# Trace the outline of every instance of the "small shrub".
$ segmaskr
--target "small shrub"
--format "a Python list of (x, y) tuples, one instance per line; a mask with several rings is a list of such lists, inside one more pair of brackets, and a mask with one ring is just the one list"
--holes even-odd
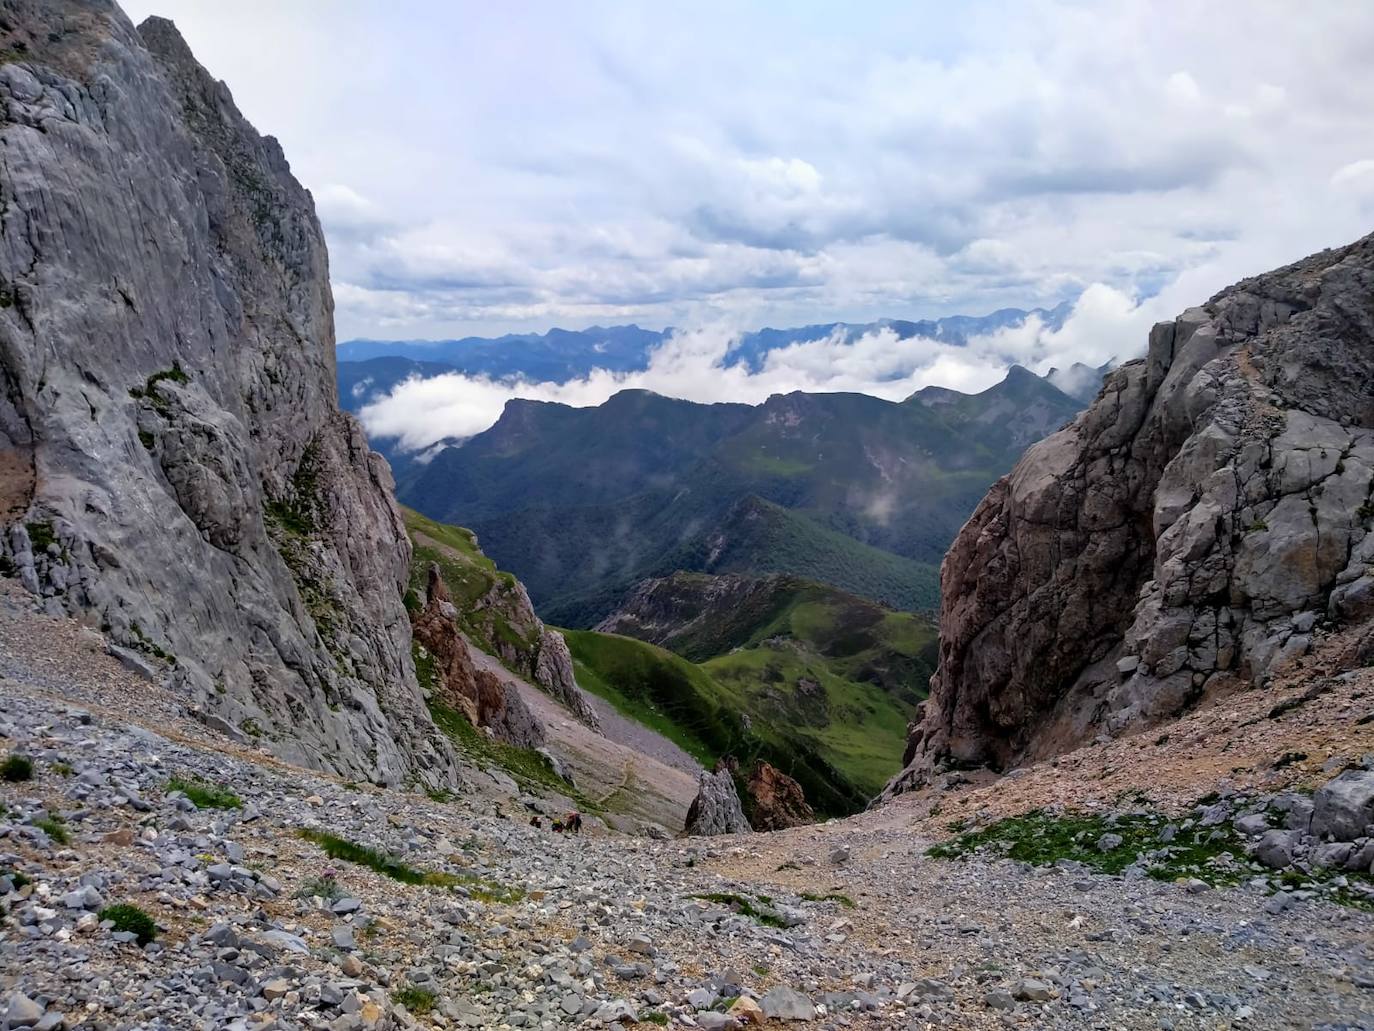
[(343, 897), (343, 891), (337, 880), (336, 872), (331, 869), (327, 869), (318, 876), (305, 880), (296, 893), (296, 897), (301, 898), (321, 897), (329, 902), (334, 902)]
[(408, 984), (392, 993), (393, 1001), (403, 1006), (413, 1015), (421, 1015), (429, 1013), (434, 1007), (437, 1001), (437, 996), (435, 992), (427, 988)]
[(74, 769), (69, 763), (62, 761), (52, 763), (50, 767), (53, 772), (65, 777), (69, 777), (74, 775)]
[(834, 893), (824, 895), (806, 892), (801, 892), (798, 897), (811, 902), (835, 902), (847, 909), (853, 909), (857, 907), (853, 899), (844, 894)]
[(26, 756), (17, 753), (9, 755), (0, 767), (0, 779), (13, 783), (32, 780), (33, 774), (33, 762)]
[(44, 831), (54, 842), (60, 845), (65, 845), (69, 843), (70, 837), (65, 825), (59, 817), (53, 816), (33, 821), (33, 825)]
[(640, 1015), (640, 1022), (649, 1023), (660, 1026), (668, 1026), (670, 1022), (668, 1015), (661, 1011), (650, 1011)]
[(239, 797), (222, 785), (218, 785), (195, 778), (175, 777), (168, 781), (167, 791), (180, 791), (199, 809), (215, 808), (220, 809), (242, 809), (242, 802)]
[(102, 923), (108, 921), (112, 923), (114, 931), (133, 933), (139, 945), (145, 945), (156, 939), (157, 931), (155, 922), (149, 914), (138, 906), (126, 903), (105, 907), (99, 911), (98, 918)]
[(0, 876), (8, 876), (11, 880), (13, 886), (16, 891), (20, 890), (31, 883), (31, 879), (21, 872), (14, 870), (0, 870)]
[(689, 897), (711, 902), (728, 907), (741, 915), (749, 917), (764, 925), (779, 928), (786, 928), (786, 923), (779, 914), (766, 907), (765, 897), (759, 897), (763, 907), (753, 905), (752, 901), (745, 897), (734, 893), (701, 893)]

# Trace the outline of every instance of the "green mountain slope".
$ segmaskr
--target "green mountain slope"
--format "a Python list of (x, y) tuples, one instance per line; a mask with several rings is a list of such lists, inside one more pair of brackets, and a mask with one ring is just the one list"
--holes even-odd
[(763, 757), (798, 780), (819, 812), (832, 814), (856, 811), (883, 785), (899, 765), (908, 722), (925, 691), (935, 660), (936, 628), (921, 616), (888, 611), (862, 598), (795, 577), (708, 576), (683, 573), (642, 584), (596, 631), (566, 631), (583, 686), (601, 694), (628, 714), (662, 730), (707, 763), (728, 752), (744, 762)]
[(398, 491), (406, 502), (438, 519), (473, 527), (496, 562), (520, 576), (541, 612), (554, 621), (585, 627), (607, 612), (631, 584), (678, 569), (791, 573), (826, 581), (895, 607), (917, 608), (933, 606), (937, 565), (950, 541), (991, 483), (1009, 469), (1026, 444), (1073, 417), (1082, 404), (1033, 374), (1015, 369), (1004, 382), (976, 396), (929, 389), (897, 404), (860, 394), (777, 394), (760, 406), (692, 403), (626, 390), (596, 408), (577, 409), (550, 403), (511, 401), (495, 427), (403, 474)]

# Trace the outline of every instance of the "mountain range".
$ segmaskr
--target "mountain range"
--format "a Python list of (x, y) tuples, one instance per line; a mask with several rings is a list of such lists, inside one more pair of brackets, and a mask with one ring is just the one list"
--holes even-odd
[(897, 609), (928, 609), (938, 603), (938, 561), (988, 485), (1008, 470), (1024, 448), (1072, 418), (1083, 405), (1042, 378), (1016, 366), (1002, 382), (976, 395), (929, 387), (900, 402), (847, 393), (774, 395), (761, 405), (693, 403), (638, 390), (623, 391), (594, 408), (513, 399), (492, 428), (399, 473), (398, 493), (404, 502), (436, 519), (473, 528), (491, 558), (524, 580), (541, 615), (566, 626), (587, 626), (604, 616), (630, 587), (646, 577), (688, 571), (792, 574), (822, 581)]
[[(336, 353), (339, 363), (361, 363), (383, 358), (398, 358), (497, 379), (519, 376), (532, 381), (562, 382), (589, 374), (592, 370), (637, 371), (647, 367), (651, 352), (674, 333), (673, 327), (653, 331), (633, 324), (572, 330), (555, 328), (541, 334), (530, 333), (442, 340), (349, 340), (338, 343)], [(1049, 309), (1004, 308), (983, 316), (958, 315), (923, 320), (881, 319), (866, 323), (834, 322), (787, 328), (769, 328), (743, 333), (725, 361), (727, 365), (742, 364), (756, 372), (768, 352), (787, 346), (837, 336), (850, 342), (883, 329), (893, 332), (899, 340), (920, 337), (947, 343), (963, 344), (972, 338), (1016, 326), (1035, 316), (1049, 328), (1059, 329), (1073, 307), (1068, 301)]]

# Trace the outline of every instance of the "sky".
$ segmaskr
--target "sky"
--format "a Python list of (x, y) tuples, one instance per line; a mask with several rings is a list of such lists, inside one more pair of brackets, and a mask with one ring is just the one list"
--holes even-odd
[[(312, 190), (329, 242), (339, 338), (419, 339), (628, 323), (729, 335), (758, 326), (971, 314), (1085, 298), (1095, 307), (1069, 337), (1098, 334), (1084, 358), (1120, 356), (1143, 345), (1143, 328), (1242, 278), (1374, 230), (1374, 3), (1346, 2), (1127, 0), (971, 0), (965, 3), (552, 3), (495, 4), (442, 0), (137, 0), (124, 5), (135, 21), (154, 12), (174, 19), (203, 64), (227, 83), (252, 123), (280, 139), (298, 177)], [(1046, 361), (1062, 358), (1043, 339), (1027, 346)]]

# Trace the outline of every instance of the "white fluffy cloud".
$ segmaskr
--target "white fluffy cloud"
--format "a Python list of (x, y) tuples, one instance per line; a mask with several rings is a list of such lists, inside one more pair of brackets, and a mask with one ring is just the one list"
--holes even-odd
[(1112, 359), (1125, 360), (1142, 351), (1148, 326), (1164, 316), (1162, 295), (1143, 302), (1101, 283), (1087, 288), (1064, 325), (1056, 331), (1037, 319), (957, 345), (919, 337), (901, 339), (887, 328), (847, 341), (844, 332), (770, 351), (757, 372), (728, 360), (739, 340), (740, 330), (722, 323), (675, 332), (653, 354), (646, 370), (622, 374), (598, 369), (587, 377), (564, 382), (501, 381), (455, 373), (405, 382), (360, 412), (371, 435), (396, 439), (404, 450), (421, 451), (444, 439), (468, 437), (493, 425), (508, 400), (516, 398), (556, 402), (578, 407), (599, 404), (621, 389), (639, 388), (693, 401), (759, 403), (773, 394), (795, 391), (860, 392), (897, 401), (930, 384), (974, 393), (999, 381), (1010, 364), (1021, 364), (1041, 372), (1082, 363), (1096, 367)]
[(1148, 296), (1201, 270), (1252, 273), (1374, 229), (1374, 107), (1374, 4), (1310, 3), (1296, 16), (1290, 0), (1216, 0), (1203, 4), (1058, 0), (972, 0), (968, 4), (752, 5), (713, 0), (688, 5), (510, 4), (416, 0), (399, 15), (390, 5), (249, 0), (127, 0), (131, 14), (173, 16), (207, 67), (227, 81), (250, 119), (281, 139), (297, 173), (315, 193), (330, 242), (340, 337), (427, 338), (631, 320), (654, 326), (757, 325), (924, 317), (1057, 303), (1100, 283), (1124, 296)]

